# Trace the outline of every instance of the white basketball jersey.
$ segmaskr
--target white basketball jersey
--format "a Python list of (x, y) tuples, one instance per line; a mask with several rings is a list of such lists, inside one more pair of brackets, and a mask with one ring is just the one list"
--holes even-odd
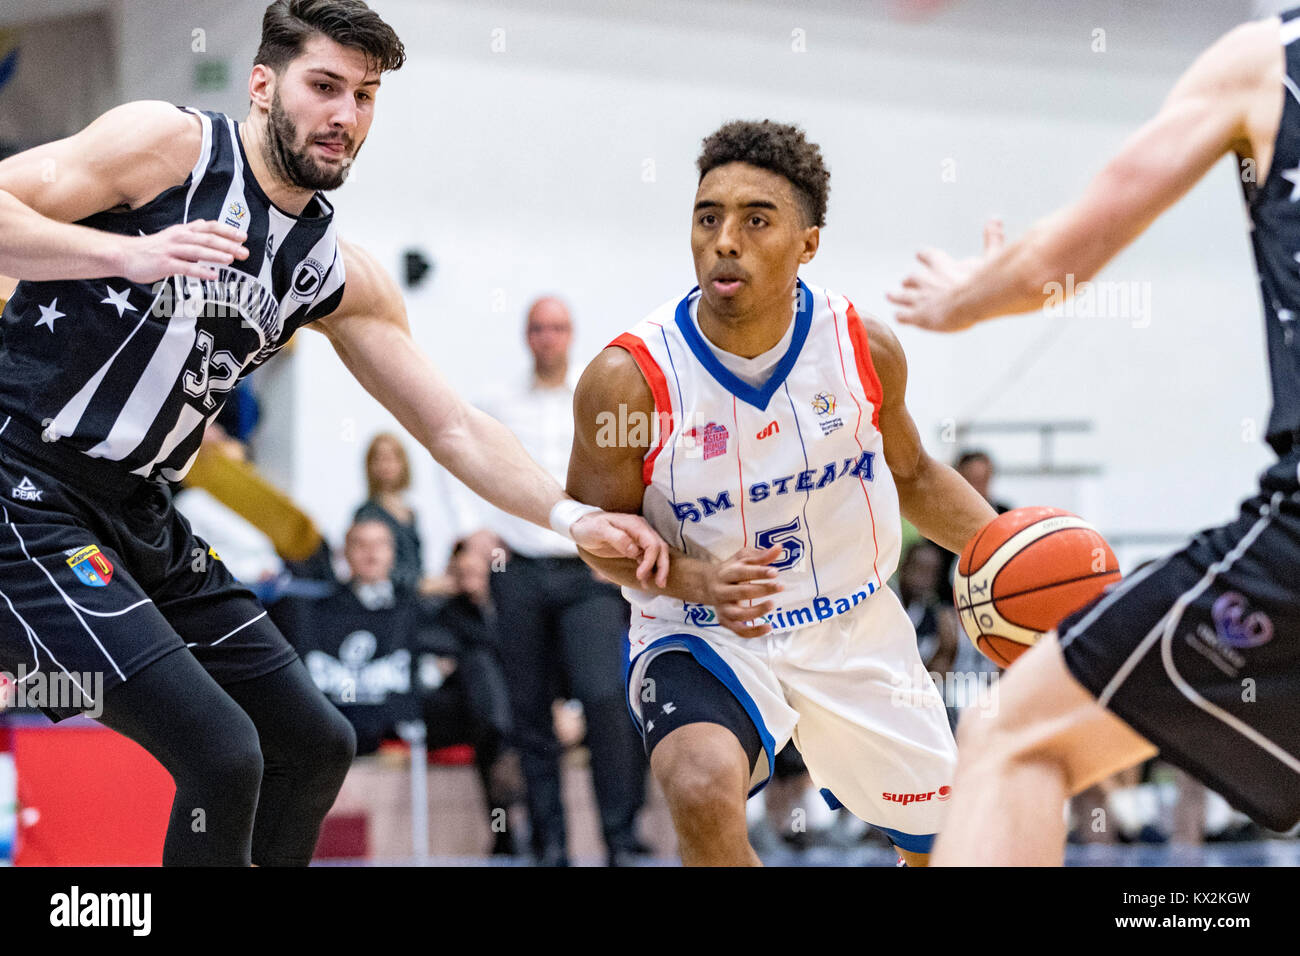
[[(744, 547), (784, 546), (774, 565), (784, 588), (766, 622), (779, 632), (847, 613), (883, 586), (896, 567), (900, 540), (900, 517), (895, 485), (885, 462), (878, 424), (882, 390), (871, 359), (865, 326), (846, 297), (802, 283), (790, 346), (761, 387), (750, 386), (723, 366), (690, 316), (698, 287), (677, 303), (667, 303), (612, 343), (632, 354), (651, 389), (655, 401), (657, 434), (644, 460), (644, 517), (668, 543), (695, 557), (718, 562)], [(633, 623), (646, 618), (720, 627), (713, 608), (625, 587), (622, 592), (632, 605)]]

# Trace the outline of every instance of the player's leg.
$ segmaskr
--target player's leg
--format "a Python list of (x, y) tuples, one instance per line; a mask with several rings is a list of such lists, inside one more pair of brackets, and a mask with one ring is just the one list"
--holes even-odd
[(163, 849), (162, 865), (248, 866), (252, 860), (252, 837), (262, 778), (263, 762), (258, 735), (252, 720), (183, 648), (178, 647), (105, 693), (98, 721), (139, 744), (165, 767), (177, 786)]
[(253, 835), (252, 860), (259, 866), (307, 866), (314, 852), (322, 822), (334, 802), (351, 765), (357, 744), (352, 726), (319, 691), (301, 661), (296, 660), (268, 674), (224, 686), (226, 691), (250, 717), (256, 727), (265, 766)]
[[(1018, 861), (1060, 861), (1064, 832), (1059, 817), (1063, 797), (1155, 752), (1208, 785), (1265, 827), (1283, 831), (1300, 819), (1300, 703), (1293, 684), (1300, 669), (1300, 589), (1293, 569), (1300, 565), (1300, 500), (1294, 456), (1266, 472), (1262, 494), (1246, 502), (1236, 522), (1198, 534), (1186, 548), (1130, 576), (1093, 604), (1062, 621), (1059, 640), (1045, 639), (1012, 666), (1003, 682), (999, 713), (986, 728), (973, 723), (963, 761), (962, 781), (969, 779), (974, 795), (963, 792), (951, 844), (945, 837), (941, 862), (984, 862), (988, 825), (1008, 811), (1002, 806), (989, 817), (999, 787), (1017, 804), (1016, 843), (999, 851)], [(1009, 772), (1025, 785), (1013, 795), (1005, 781)]]
[(696, 722), (677, 727), (651, 750), (651, 768), (665, 795), (677, 834), (682, 862), (688, 866), (755, 866), (761, 864), (748, 840), (745, 808), (750, 780), (750, 759), (736, 734), (723, 725), (707, 722)]
[[(785, 707), (774, 686), (769, 694), (762, 694), (754, 678), (746, 689), (735, 675), (734, 666), (740, 666), (736, 651), (721, 647), (731, 660), (730, 664), (700, 638), (693, 638), (695, 651), (669, 650), (652, 655), (645, 667), (633, 667), (629, 692), (638, 712), (651, 770), (665, 795), (673, 819), (682, 859), (686, 865), (757, 865), (759, 861), (748, 841), (745, 804), (756, 778), (765, 782), (776, 747), (750, 690), (765, 698), (770, 711)], [(793, 714), (773, 716), (784, 724), (793, 723)], [(696, 655), (702, 655), (713, 663), (707, 668)]]
[(937, 841), (935, 864), (1028, 865), (1061, 865), (1067, 833), (1062, 810), (1065, 799), (1117, 771), (1143, 761), (1155, 753), (1153, 745), (1104, 708), (1068, 673), (1054, 632), (1019, 658), (998, 683), (988, 709), (968, 708), (959, 725), (958, 740), (960, 756), (949, 816)]
[(47, 701), (46, 713), (57, 721), (82, 711), (137, 742), (164, 766), (177, 786), (163, 852), (163, 864), (247, 865), (262, 768), (256, 731), (249, 719), (184, 649), (184, 643), (133, 577), (120, 553), (108, 544), (114, 529), (107, 525), (97, 533), (85, 525), (77, 497), (31, 463), (17, 463), (0, 454), (0, 482), (26, 479), (41, 495), (29, 504), (17, 500), (0, 509), (0, 668), (34, 681), (56, 676), (85, 692), (83, 700)]
[(142, 563), (149, 564), (154, 574), (149, 583), (151, 596), (202, 666), (250, 718), (257, 731), (264, 767), (253, 835), (252, 858), (257, 865), (308, 865), (323, 819), (334, 801), (355, 755), (356, 736), (350, 724), (316, 687), (296, 653), (249, 590), (235, 580), (217, 554), (193, 534), (184, 518), (171, 509), (162, 512), (169, 530), (158, 538), (164, 544), (155, 552), (139, 549)]
[(762, 748), (751, 722), (732, 694), (686, 652), (666, 652), (655, 657), (646, 668), (644, 686), (653, 688), (653, 700), (642, 703), (646, 747), (653, 773), (665, 795), (679, 841), (679, 851), (684, 865), (759, 865), (759, 861), (748, 841), (745, 810), (755, 753)]

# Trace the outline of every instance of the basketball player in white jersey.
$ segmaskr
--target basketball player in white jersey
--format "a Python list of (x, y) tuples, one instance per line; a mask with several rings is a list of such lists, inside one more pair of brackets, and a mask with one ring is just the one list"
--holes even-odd
[[(159, 102), (135, 102), (113, 109), (76, 135), (20, 153), (0, 163), (0, 272), (20, 280), (4, 308), (0, 368), (0, 484), (9, 490), (0, 513), (0, 672), (102, 674), (102, 700), (77, 699), (46, 708), (55, 720), (102, 706), (101, 721), (138, 741), (170, 771), (178, 787), (162, 857), (165, 864), (306, 864), (356, 747), (351, 728), (317, 691), (291, 647), (257, 601), (173, 508), (170, 489), (192, 465), (202, 434), (235, 384), (307, 326), (325, 334), (352, 375), (444, 466), (477, 493), (506, 511), (569, 535), (587, 550), (637, 561), (640, 575), (667, 574), (665, 545), (640, 517), (603, 514), (571, 501), (502, 424), (464, 403), (414, 342), (395, 281), (371, 255), (337, 238), (332, 208), (322, 193), (340, 186), (371, 128), (381, 74), (401, 67), (406, 54), (396, 33), (361, 0), (277, 0), (269, 5), (248, 87), (251, 108), (245, 121)], [(201, 808), (207, 826), (190, 825)]]
[(797, 128), (766, 121), (728, 123), (704, 141), (690, 237), (699, 287), (660, 308), (605, 349), (583, 373), (575, 398), (576, 435), (567, 488), (577, 499), (612, 510), (642, 513), (674, 549), (667, 586), (648, 587), (636, 581), (632, 562), (587, 557), (591, 565), (622, 584), (631, 605), (628, 700), (672, 812), (683, 860), (689, 864), (752, 864), (758, 861), (746, 838), (745, 800), (768, 780), (775, 754), (792, 737), (825, 799), (883, 830), (910, 864), (923, 864), (947, 806), (956, 753), (941, 698), (921, 665), (914, 629), (887, 583), (898, 560), (901, 511), (925, 536), (956, 552), (995, 514), (961, 477), (926, 454), (905, 403), (906, 364), (897, 340), (884, 325), (858, 314), (849, 300), (798, 278), (817, 252), (830, 180), (818, 149)]
[(1042, 308), (1049, 285), (1072, 275), (1078, 289), (1228, 154), (1240, 170), (1263, 301), (1273, 401), (1266, 439), (1279, 457), (1231, 523), (1199, 532), (1185, 548), (1146, 566), (1064, 621), (1015, 662), (998, 686), (993, 719), (963, 724), (962, 756), (950, 826), (939, 843), (936, 863), (1060, 865), (1066, 836), (1061, 807), (1067, 796), (1159, 752), (1270, 830), (1285, 831), (1300, 821), (1300, 407), (1300, 340), (1293, 333), (1300, 295), (1300, 7), (1235, 28), (1204, 52), (1179, 80), (1156, 116), (1135, 132), (1076, 202), (1035, 225), (1022, 239), (1003, 247), (998, 234), (984, 258), (959, 262), (937, 249), (920, 252), (921, 268), (890, 295), (901, 322), (939, 331), (957, 331), (988, 319)]

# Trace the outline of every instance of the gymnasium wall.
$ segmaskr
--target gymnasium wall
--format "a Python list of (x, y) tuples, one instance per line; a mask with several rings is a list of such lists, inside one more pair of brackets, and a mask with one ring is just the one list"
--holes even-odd
[[(986, 1), (949, 4), (924, 21), (898, 20), (886, 2), (777, 3), (682, 0), (511, 2), (380, 0), (374, 4), (405, 37), (411, 57), (406, 69), (384, 80), (375, 124), (352, 179), (335, 197), (344, 235), (367, 246), (396, 271), (403, 249), (420, 247), (437, 265), (407, 303), (416, 337), (457, 387), (473, 396), (487, 381), (524, 373), (523, 310), (534, 295), (556, 291), (571, 302), (578, 327), (574, 360), (582, 365), (619, 331), (694, 284), (687, 237), (698, 141), (727, 118), (765, 117), (798, 122), (821, 144), (833, 173), (828, 228), (806, 279), (845, 292), (865, 311), (892, 319), (883, 294), (905, 274), (916, 248), (929, 244), (973, 254), (985, 215), (1000, 213), (1011, 236), (1081, 191), (1101, 163), (1160, 102), (1175, 78), (1210, 40), (1252, 12), (1250, 3)], [(1101, 465), (1098, 479), (1000, 479), (994, 493), (1016, 504), (1051, 503), (1077, 508), (1108, 533), (1154, 532), (1181, 535), (1231, 516), (1269, 456), (1258, 437), (1268, 408), (1261, 320), (1234, 164), (1226, 160), (1101, 277), (1136, 287), (1127, 313), (1106, 318), (1008, 319), (953, 338), (900, 330), (910, 363), (909, 403), (933, 454), (949, 459), (956, 447), (941, 434), (945, 424), (968, 420), (1089, 419), (1093, 433), (1058, 443), (1057, 459)], [(351, 381), (321, 336), (303, 333), (291, 361), (266, 374), (266, 412), (284, 411), (263, 436), (261, 457), (337, 540), (363, 491), (360, 458), (367, 438), (392, 420)], [(245, 114), (244, 86), (258, 34), (261, 0), (123, 0), (115, 5), (122, 98), (159, 98)], [(424, 455), (414, 469), (430, 567), (440, 567), (446, 539), (446, 483)], [(1036, 445), (1012, 439), (984, 441), (1005, 464), (1036, 461)], [(228, 88), (197, 93), (194, 82), (214, 73), (199, 60), (225, 60)]]

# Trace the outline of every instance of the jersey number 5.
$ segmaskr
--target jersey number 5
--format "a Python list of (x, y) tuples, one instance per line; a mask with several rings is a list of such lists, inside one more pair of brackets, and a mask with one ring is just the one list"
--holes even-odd
[(755, 532), (755, 547), (762, 551), (780, 543), (783, 548), (782, 554), (770, 566), (779, 570), (785, 570), (794, 566), (801, 559), (804, 548), (804, 540), (797, 535), (800, 530), (800, 520), (797, 515), (790, 523)]

